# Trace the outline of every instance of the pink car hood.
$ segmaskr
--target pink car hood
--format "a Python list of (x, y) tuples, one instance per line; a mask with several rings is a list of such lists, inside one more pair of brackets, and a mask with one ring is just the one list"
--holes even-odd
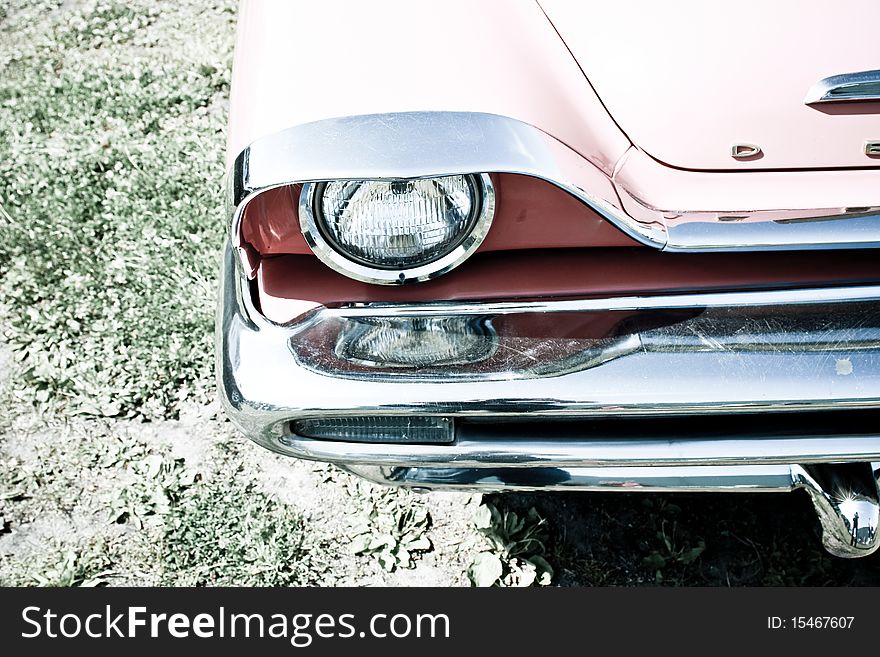
[[(880, 3), (876, 0), (743, 0), (727, 3), (686, 0), (675, 2), (571, 2), (567, 0), (538, 0), (617, 124), (634, 144), (659, 161), (678, 168), (710, 170), (880, 167), (880, 159), (865, 154), (865, 142), (880, 140), (880, 102), (804, 105), (804, 98), (811, 86), (823, 78), (839, 74), (880, 69), (880, 44), (873, 32), (880, 23)], [(757, 144), (762, 154), (746, 162), (731, 157), (732, 144)]]

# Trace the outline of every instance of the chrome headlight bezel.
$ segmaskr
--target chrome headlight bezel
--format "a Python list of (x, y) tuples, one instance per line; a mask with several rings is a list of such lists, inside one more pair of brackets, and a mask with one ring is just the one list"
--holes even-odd
[(473, 220), (469, 222), (470, 228), (443, 254), (427, 262), (415, 266), (390, 268), (371, 265), (345, 254), (324, 235), (316, 207), (325, 182), (310, 182), (303, 185), (299, 200), (299, 220), (301, 230), (310, 248), (321, 261), (332, 269), (350, 278), (368, 283), (386, 285), (398, 285), (406, 283), (431, 280), (448, 272), (464, 262), (483, 242), (489, 231), (495, 211), (495, 191), (489, 174), (447, 174), (469, 176), (475, 191)]

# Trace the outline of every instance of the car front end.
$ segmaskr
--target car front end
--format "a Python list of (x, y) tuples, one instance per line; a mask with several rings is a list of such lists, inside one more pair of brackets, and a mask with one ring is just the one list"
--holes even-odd
[[(585, 58), (566, 27), (577, 23), (552, 2), (509, 4), (392, 5), (385, 13), (337, 2), (311, 7), (244, 5), (233, 87), (228, 190), (229, 226), (217, 329), (218, 372), (223, 402), (232, 421), (257, 443), (288, 456), (332, 462), (373, 481), (422, 489), (808, 492), (820, 517), (825, 547), (840, 557), (864, 557), (880, 545), (880, 262), (880, 165), (863, 144), (876, 99), (832, 101), (860, 112), (819, 113), (860, 152), (844, 161), (835, 142), (828, 165), (796, 168), (780, 158), (758, 166), (767, 139), (722, 140), (732, 163), (719, 169), (702, 143), (690, 151), (694, 162), (664, 163), (622, 130), (638, 119), (621, 93), (609, 88), (619, 126), (583, 74)], [(285, 77), (292, 60), (309, 56), (315, 65), (305, 86)], [(651, 120), (641, 141), (660, 152), (678, 153)], [(319, 42), (331, 34), (347, 47), (315, 56)], [(798, 111), (814, 121), (815, 106), (798, 97)], [(284, 41), (284, 32), (296, 25), (304, 38)], [(862, 64), (868, 50), (853, 50), (851, 66)]]

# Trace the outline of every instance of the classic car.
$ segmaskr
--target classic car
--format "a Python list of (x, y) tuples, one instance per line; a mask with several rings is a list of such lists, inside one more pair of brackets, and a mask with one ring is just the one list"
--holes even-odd
[(218, 379), (226, 411), (243, 434), (280, 454), (335, 463), (373, 481), (425, 490), (807, 491), (818, 513), (825, 548), (842, 558), (869, 555), (880, 546), (880, 259), (880, 85), (880, 51), (869, 31), (880, 19), (877, 0), (596, 3), (555, 0), (246, 2), (241, 5), (228, 132), (228, 227), (217, 332)]

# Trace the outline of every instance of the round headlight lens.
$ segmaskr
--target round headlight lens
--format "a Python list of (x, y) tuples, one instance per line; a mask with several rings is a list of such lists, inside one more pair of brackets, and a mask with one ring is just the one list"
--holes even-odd
[(335, 249), (351, 259), (372, 267), (388, 269), (410, 268), (430, 263), (450, 252), (468, 236), (479, 212), (481, 199), (473, 176), (454, 175), (428, 179), (337, 181), (325, 183), (315, 190), (314, 208), (320, 230)]

